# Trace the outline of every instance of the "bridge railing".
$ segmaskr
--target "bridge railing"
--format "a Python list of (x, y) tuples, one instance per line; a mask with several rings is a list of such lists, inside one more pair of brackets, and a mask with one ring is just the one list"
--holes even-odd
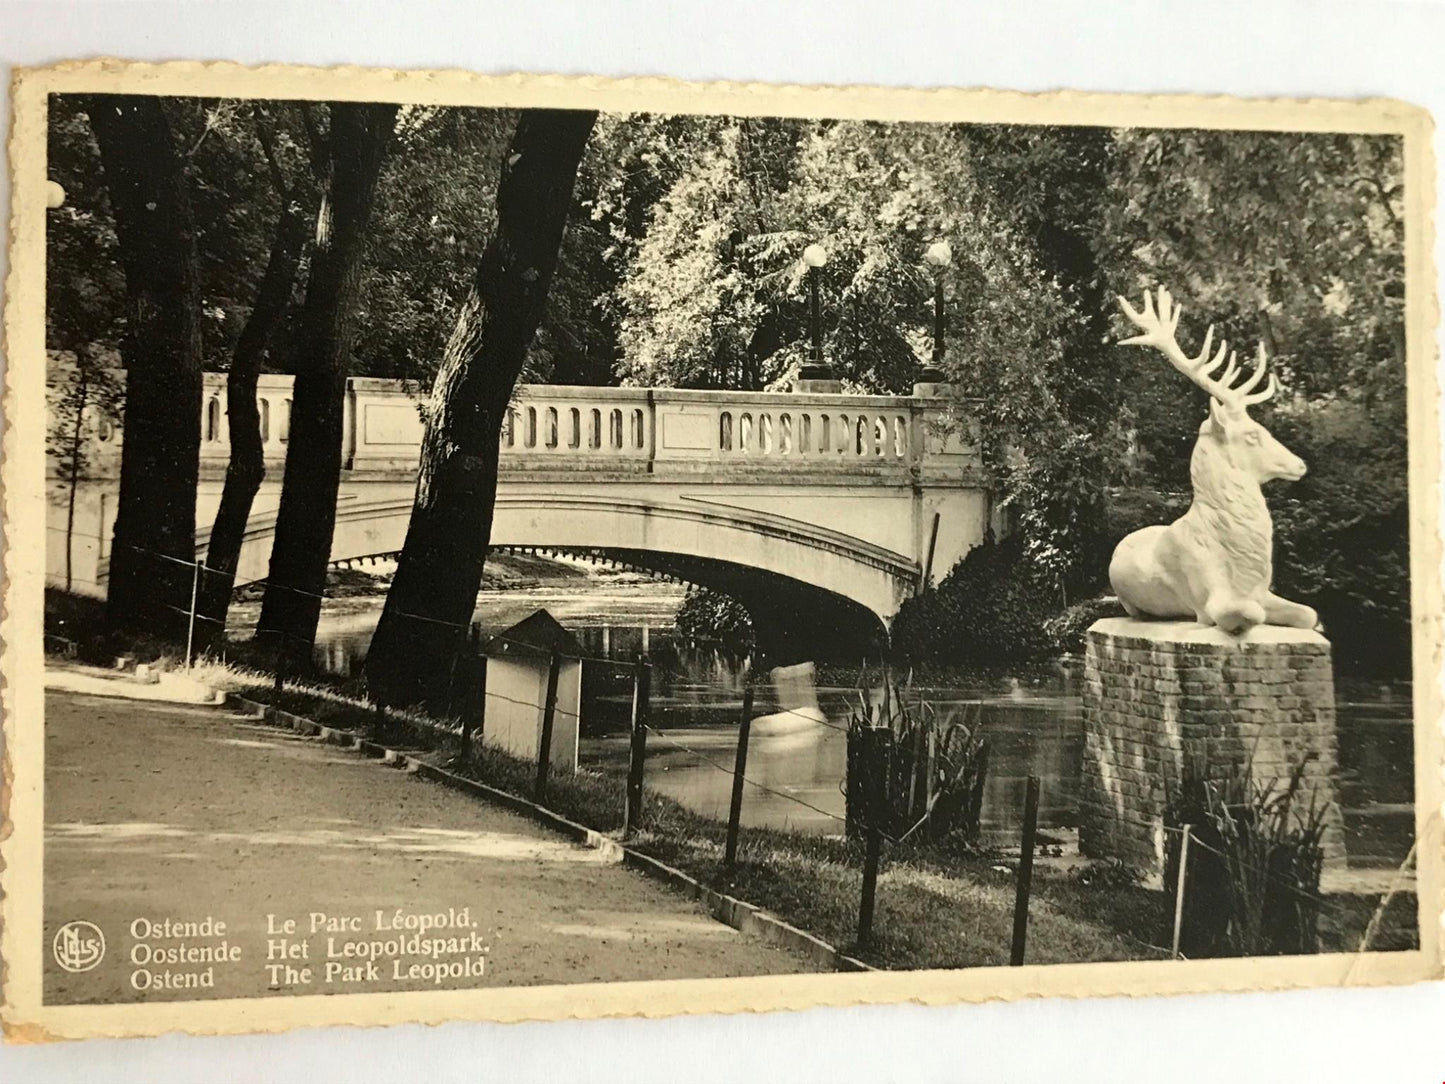
[(892, 397), (797, 394), (725, 393), (661, 390), (655, 393), (660, 439), (657, 459), (758, 460), (820, 465), (875, 461), (905, 465), (915, 462), (921, 450), (919, 412), (912, 400)]
[(503, 424), (501, 446), (502, 456), (579, 456), (646, 462), (652, 458), (655, 444), (655, 413), (645, 389), (625, 389), (564, 386), (524, 385), (519, 390)]
[[(880, 469), (946, 465), (976, 458), (974, 447), (954, 428), (938, 426), (947, 404), (935, 398), (640, 388), (525, 385), (520, 386), (502, 426), (501, 449), (503, 469), (545, 468), (549, 461), (571, 460), (624, 469), (719, 464), (867, 473)], [(398, 380), (354, 378), (348, 381), (343, 420), (343, 463), (348, 470), (388, 472), (415, 469), (424, 432), (421, 391)], [(267, 373), (257, 387), (264, 449), (268, 464), (282, 464), (289, 439), (293, 377)], [(202, 409), (201, 464), (219, 468), (228, 460), (230, 446), (224, 373), (206, 373)], [(120, 432), (106, 431), (100, 444), (119, 450)]]

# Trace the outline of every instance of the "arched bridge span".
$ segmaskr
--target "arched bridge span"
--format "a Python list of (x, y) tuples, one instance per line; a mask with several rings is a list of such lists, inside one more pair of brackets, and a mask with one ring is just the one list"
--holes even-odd
[[(933, 398), (530, 385), (520, 388), (503, 435), (493, 544), (610, 549), (654, 556), (665, 569), (724, 562), (843, 598), (887, 624), (930, 569), (936, 577), (985, 536), (992, 512), (975, 449), (943, 421), (944, 400)], [(342, 479), (330, 559), (335, 561), (401, 549), (410, 512), (423, 427), (418, 403), (400, 382), (356, 377), (347, 384)], [(98, 441), (80, 497), (72, 546), (72, 577), (82, 589), (104, 590), (121, 434), (114, 431)], [(265, 578), (289, 430), (290, 376), (266, 376), (259, 389), (268, 473), (254, 506), (242, 552), (238, 583)], [(207, 374), (203, 406), (197, 549), (203, 555), (230, 452), (223, 374)], [(52, 518), (50, 565), (53, 579), (64, 567), (64, 506)]]

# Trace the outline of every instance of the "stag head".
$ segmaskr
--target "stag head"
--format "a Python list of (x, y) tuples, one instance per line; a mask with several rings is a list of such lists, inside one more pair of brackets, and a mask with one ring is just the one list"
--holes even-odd
[(1278, 390), (1278, 381), (1269, 368), (1265, 349), (1261, 343), (1250, 375), (1244, 376), (1235, 353), (1223, 339), (1212, 355), (1214, 328), (1209, 326), (1201, 352), (1191, 359), (1178, 344), (1176, 334), (1182, 311), (1165, 287), (1157, 289), (1157, 305), (1147, 290), (1140, 310), (1135, 310), (1123, 296), (1118, 299), (1125, 314), (1142, 333), (1121, 341), (1121, 345), (1135, 345), (1155, 348), (1181, 373), (1211, 396), (1209, 416), (1200, 427), (1200, 440), (1214, 442), (1234, 469), (1246, 473), (1261, 483), (1275, 479), (1298, 480), (1307, 472), (1304, 463), (1247, 413), (1250, 406), (1270, 400)]

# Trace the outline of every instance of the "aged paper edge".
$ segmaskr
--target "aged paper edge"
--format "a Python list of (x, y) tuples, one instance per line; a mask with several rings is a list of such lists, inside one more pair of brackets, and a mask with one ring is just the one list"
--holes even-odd
[[(487, 77), (463, 72), (241, 65), (227, 62), (136, 63), (103, 58), (17, 71), (13, 84), (11, 256), (5, 307), (6, 386), (3, 485), (5, 583), (0, 670), (5, 742), (3, 806), (0, 810), (0, 870), (5, 889), (0, 936), (0, 1018), (10, 1042), (149, 1035), (175, 1031), (208, 1034), (278, 1031), (298, 1026), (434, 1023), (463, 1019), (503, 1022), (754, 1012), (882, 1003), (949, 1004), (1050, 996), (1135, 996), (1409, 982), (1442, 977), (1441, 926), (1445, 762), (1443, 758), (1439, 383), (1435, 336), (1439, 313), (1433, 262), (1435, 188), (1430, 115), (1396, 100), (1250, 99), (1208, 96), (800, 86), (513, 74)], [(502, 989), (89, 1006), (42, 1006), (44, 446), (44, 365), (14, 361), (44, 357), (44, 204), (47, 94), (115, 92), (236, 97), (375, 100), (430, 104), (879, 119), (1394, 133), (1405, 143), (1408, 400), (1412, 600), (1414, 619), (1416, 814), (1421, 947), (1418, 951), (1269, 959), (1112, 963), (573, 985)]]

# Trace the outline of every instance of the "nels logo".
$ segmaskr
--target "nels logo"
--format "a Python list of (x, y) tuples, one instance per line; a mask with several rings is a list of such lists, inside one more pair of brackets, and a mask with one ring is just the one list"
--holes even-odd
[(99, 964), (105, 953), (105, 942), (101, 929), (92, 923), (78, 920), (67, 923), (58, 930), (52, 944), (53, 955), (60, 967), (69, 972), (77, 973), (91, 970)]

